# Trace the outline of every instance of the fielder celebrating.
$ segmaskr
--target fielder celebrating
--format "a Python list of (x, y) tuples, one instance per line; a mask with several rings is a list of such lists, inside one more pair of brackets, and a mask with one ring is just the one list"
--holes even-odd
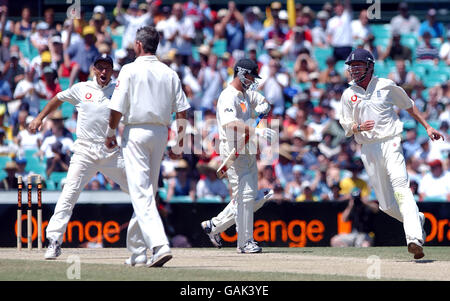
[[(159, 34), (153, 26), (141, 27), (137, 32), (134, 47), (137, 57), (135, 61), (124, 66), (120, 72), (114, 93), (109, 106), (111, 110), (105, 145), (112, 149), (116, 144), (115, 132), (122, 115), (125, 126), (122, 138), (122, 144), (125, 166), (134, 213), (128, 228), (129, 239), (127, 245), (132, 254), (130, 259), (132, 263), (146, 263), (150, 267), (160, 267), (173, 257), (161, 219), (157, 210), (155, 197), (158, 189), (158, 179), (161, 163), (168, 138), (168, 127), (170, 126), (172, 112), (176, 113), (178, 129), (178, 145), (182, 145), (182, 136), (180, 126), (184, 129), (188, 110), (190, 106), (182, 89), (181, 83), (177, 73), (158, 60), (155, 55), (159, 41)], [(147, 248), (151, 250), (153, 256), (147, 262), (146, 255)]]
[(120, 185), (121, 189), (128, 193), (128, 188), (122, 155), (118, 146), (108, 150), (104, 145), (109, 114), (108, 104), (113, 93), (115, 84), (110, 81), (113, 70), (113, 61), (108, 55), (101, 55), (95, 59), (93, 67), (95, 77), (92, 81), (80, 82), (65, 91), (58, 93), (29, 125), (29, 129), (34, 132), (40, 128), (44, 118), (66, 101), (74, 105), (78, 111), (77, 130), (76, 128), (77, 139), (74, 145), (74, 151), (68, 171), (65, 185), (55, 207), (54, 213), (50, 220), (46, 230), (47, 238), (49, 242), (48, 248), (45, 254), (45, 259), (54, 259), (60, 255), (63, 236), (75, 205), (83, 188), (95, 174), (99, 171)]
[[(249, 59), (240, 59), (234, 67), (234, 78), (230, 84), (219, 96), (216, 113), (219, 131), (221, 159), (225, 159), (233, 149), (242, 150), (241, 146), (245, 145), (245, 136), (252, 137), (255, 133), (270, 141), (276, 135), (275, 131), (268, 128), (261, 129), (247, 123), (257, 116), (267, 114), (270, 110), (270, 104), (262, 95), (255, 91), (256, 85), (255, 79), (259, 78), (257, 64)], [(263, 251), (253, 239), (253, 220), (254, 206), (257, 195), (257, 173), (256, 154), (240, 151), (239, 156), (227, 171), (227, 175), (232, 189), (232, 204), (226, 207), (217, 220), (222, 219), (223, 230), (231, 225), (229, 219), (235, 217), (238, 236), (237, 249), (239, 253), (258, 253)], [(214, 245), (220, 244), (220, 237), (215, 234), (220, 227), (216, 229), (212, 220), (203, 222), (202, 226), (209, 235)], [(224, 216), (229, 217), (227, 222)], [(238, 136), (244, 133), (244, 137)], [(236, 141), (235, 137), (239, 137)]]
[(403, 125), (395, 111), (394, 106), (405, 110), (417, 121), (426, 128), (427, 133), (431, 140), (443, 139), (443, 135), (430, 126), (421, 115), (414, 103), (407, 95), (405, 91), (390, 80), (373, 76), (375, 60), (369, 51), (362, 49), (356, 49), (349, 56), (346, 61), (351, 78), (350, 87), (345, 90), (341, 98), (342, 111), (340, 122), (347, 136), (354, 135), (356, 142), (362, 144), (361, 157), (378, 200), (380, 209), (403, 223), (407, 243), (408, 251), (413, 254), (415, 259), (424, 257), (423, 246), (426, 236), (423, 230), (424, 218), (423, 213), (419, 212), (409, 185), (409, 181), (401, 144), (401, 134), (403, 130)]

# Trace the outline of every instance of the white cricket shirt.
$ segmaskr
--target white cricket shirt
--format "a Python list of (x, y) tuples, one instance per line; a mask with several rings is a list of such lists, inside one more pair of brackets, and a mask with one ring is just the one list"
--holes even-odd
[(176, 72), (153, 56), (140, 56), (132, 63), (127, 64), (122, 67), (117, 82), (109, 107), (111, 109), (122, 113), (123, 117), (123, 122), (125, 125), (134, 124), (154, 124), (166, 126), (170, 126), (172, 117), (172, 113), (184, 111), (191, 108), (182, 89), (180, 80)]
[(355, 133), (355, 141), (360, 144), (374, 143), (401, 134), (403, 130), (403, 124), (400, 120), (395, 110), (394, 105), (401, 109), (408, 109), (413, 107), (414, 103), (402, 88), (398, 86), (391, 80), (373, 76), (366, 90), (357, 85), (352, 80), (351, 86), (344, 91), (341, 98), (341, 104), (342, 108), (341, 112), (340, 121), (347, 137), (353, 135), (352, 127), (355, 123), (360, 124), (369, 120), (374, 120), (375, 124), (372, 130)]
[(76, 135), (81, 139), (85, 139), (97, 142), (104, 142), (106, 138), (106, 132), (109, 121), (110, 110), (108, 109), (108, 105), (112, 96), (116, 84), (111, 82), (103, 88), (98, 84), (94, 77), (94, 80), (77, 83), (70, 88), (57, 94), (57, 98), (61, 101), (65, 101), (74, 105), (78, 112)]
[(225, 127), (228, 123), (239, 120), (245, 122), (255, 117), (253, 114), (255, 108), (264, 101), (265, 97), (256, 91), (248, 91), (244, 93), (239, 91), (231, 85), (227, 85), (229, 86), (223, 90), (219, 97), (217, 104), (216, 115), (219, 131), (219, 139), (223, 141), (227, 140), (225, 129)]

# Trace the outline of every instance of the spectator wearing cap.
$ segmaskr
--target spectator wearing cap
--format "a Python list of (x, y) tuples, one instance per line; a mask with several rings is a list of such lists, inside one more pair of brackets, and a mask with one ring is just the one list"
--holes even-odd
[(317, 202), (321, 200), (319, 198), (316, 194), (315, 196), (315, 192), (311, 187), (311, 182), (309, 181), (304, 181), (301, 186), (302, 192), (299, 196), (296, 197), (295, 201), (298, 202)]
[(437, 12), (436, 9), (432, 8), (428, 10), (425, 21), (421, 23), (419, 30), (419, 34), (422, 38), (425, 32), (429, 32), (431, 34), (431, 38), (441, 38), (441, 40), (444, 36), (445, 30), (444, 25), (436, 20), (436, 16)]
[(419, 145), (420, 143), (420, 149), (417, 150), (413, 155), (414, 158), (420, 161), (421, 164), (425, 164), (436, 159), (441, 159), (442, 155), (436, 147), (432, 147), (429, 142), (429, 138), (427, 137), (419, 137), (417, 138)]
[(66, 19), (64, 23), (63, 22), (63, 27), (61, 33), (61, 40), (63, 44), (64, 50), (65, 50), (70, 46), (77, 43), (82, 40), (82, 38), (80, 34), (74, 30), (74, 22), (70, 19)]
[(305, 33), (303, 28), (297, 26), (292, 29), (292, 33), (289, 39), (284, 42), (281, 47), (281, 51), (285, 59), (287, 59), (294, 62), (301, 51), (306, 49), (310, 54), (312, 50), (312, 44), (305, 39)]
[(322, 155), (323, 154), (327, 159), (331, 160), (341, 152), (342, 148), (340, 144), (334, 146), (333, 143), (333, 135), (329, 133), (325, 132), (323, 135), (323, 139), (322, 140), (318, 145), (318, 149)]
[(43, 128), (43, 138), (41, 139), (45, 139), (54, 135), (56, 129), (60, 127), (62, 127), (63, 135), (63, 137), (73, 140), (73, 136), (71, 132), (64, 126), (65, 120), (67, 120), (67, 117), (64, 117), (61, 110), (55, 110), (48, 118), (50, 122), (49, 123), (45, 122)]
[(3, 169), (7, 172), (7, 176), (0, 181), (0, 189), (3, 190), (13, 190), (18, 188), (17, 178), (16, 176), (17, 166), (16, 162), (12, 161), (8, 161)]
[(284, 25), (283, 27), (283, 22), (280, 17), (280, 10), (279, 10), (272, 13), (272, 20), (273, 20), (271, 25), (267, 27), (265, 27), (264, 34), (264, 41), (271, 40), (275, 41), (278, 46), (282, 45), (288, 33), (288, 29)]
[(175, 169), (175, 177), (169, 179), (167, 194), (166, 198), (166, 202), (170, 202), (173, 197), (180, 196), (189, 196), (193, 202), (196, 198), (195, 194), (196, 192), (196, 184), (194, 180), (190, 177), (188, 172), (189, 164), (183, 159), (181, 159), (176, 162)]
[(36, 32), (31, 35), (30, 37), (30, 41), (33, 47), (39, 50), (40, 50), (44, 47), (48, 47), (48, 39), (49, 35), (48, 33), (49, 27), (47, 23), (43, 21), (40, 21), (36, 26)]
[(422, 36), (422, 38), (423, 42), (416, 48), (416, 60), (419, 61), (431, 61), (437, 64), (439, 60), (439, 51), (436, 47), (431, 44), (432, 35), (429, 31), (425, 31)]
[(21, 17), (19, 21), (15, 23), (14, 30), (14, 34), (20, 39), (24, 39), (30, 36), (32, 32), (32, 31), (36, 24), (35, 22), (31, 20), (31, 11), (29, 7), (25, 5), (22, 9), (21, 13)]
[(57, 34), (50, 37), (49, 38), (48, 47), (50, 52), (51, 58), (51, 67), (56, 71), (60, 70), (60, 66), (64, 63), (64, 49), (61, 37), (59, 34)]
[(308, 126), (312, 128), (313, 130), (313, 134), (309, 137), (308, 141), (322, 141), (323, 137), (323, 134), (326, 130), (328, 126), (329, 121), (330, 121), (324, 113), (325, 113), (323, 108), (319, 106), (313, 108), (312, 113), (312, 117), (310, 121), (308, 122)]
[(392, 35), (392, 37), (386, 49), (379, 57), (380, 60), (384, 60), (384, 59), (388, 58), (392, 60), (407, 60), (411, 62), (412, 56), (412, 52), (410, 48), (401, 44), (401, 36), (400, 32), (396, 31), (394, 31)]
[(282, 143), (279, 148), (279, 159), (274, 165), (275, 174), (280, 184), (285, 187), (287, 183), (293, 180), (292, 170), (294, 165), (294, 159), (292, 155), (292, 148), (290, 144), (286, 143)]
[(326, 32), (327, 32), (329, 44), (333, 47), (333, 55), (337, 61), (340, 60), (345, 60), (351, 52), (353, 43), (351, 23), (352, 19), (351, 12), (351, 5), (349, 0), (345, 0), (345, 4), (338, 0), (335, 4), (334, 9), (335, 16), (329, 19)]
[(312, 72), (309, 76), (310, 82), (311, 84), (309, 88), (312, 99), (320, 100), (325, 93), (325, 91), (324, 89), (319, 87), (318, 85), (319, 83), (319, 79), (320, 75), (319, 72), (315, 71), (316, 72)]
[(329, 42), (328, 41), (326, 32), (328, 19), (329, 19), (329, 15), (327, 11), (322, 10), (317, 13), (317, 19), (318, 21), (316, 25), (312, 29), (312, 38), (313, 46), (324, 48), (329, 46)]
[(443, 166), (441, 160), (437, 159), (429, 162), (428, 163), (430, 170), (423, 178), (419, 184), (418, 190), (421, 201), (450, 201), (450, 172), (444, 171)]
[(22, 103), (27, 103), (29, 106), (29, 114), (36, 117), (40, 110), (40, 99), (46, 99), (46, 91), (45, 86), (42, 80), (34, 78), (36, 72), (34, 69), (30, 69), (25, 73), (25, 78), (18, 83), (14, 91), (13, 99), (20, 99)]
[(252, 45), (253, 46), (258, 46), (262, 44), (264, 39), (263, 32), (264, 28), (262, 23), (259, 17), (261, 14), (261, 10), (256, 6), (250, 6), (245, 10), (244, 17), (245, 41), (247, 48)]
[(299, 196), (300, 196), (303, 190), (302, 188), (302, 184), (305, 179), (304, 178), (304, 169), (302, 165), (298, 164), (297, 164), (293, 166), (292, 171), (293, 175), (293, 179), (287, 183), (285, 188), (284, 189), (287, 198), (293, 201)]
[(112, 46), (113, 42), (111, 35), (108, 33), (107, 28), (108, 23), (107, 25), (106, 19), (104, 15), (100, 13), (94, 13), (92, 17), (91, 22), (92, 26), (95, 28), (96, 46), (98, 49), (102, 44), (106, 44), (110, 47)]
[(117, 14), (116, 16), (116, 20), (125, 27), (123, 34), (122, 43), (122, 48), (125, 49), (131, 45), (134, 45), (137, 30), (142, 27), (153, 24), (151, 13), (147, 13), (140, 16), (138, 15), (139, 9), (139, 4), (135, 1), (131, 1), (128, 8), (127, 12), (125, 13), (122, 12), (122, 4), (123, 0), (117, 0), (116, 7)]
[(398, 7), (399, 14), (393, 17), (390, 22), (392, 32), (397, 32), (401, 34), (414, 33), (418, 33), (420, 27), (420, 23), (419, 19), (415, 16), (409, 13), (408, 6), (407, 2), (401, 2)]
[(93, 63), (95, 58), (99, 55), (99, 52), (95, 45), (95, 28), (92, 26), (85, 26), (83, 29), (83, 39), (75, 44), (72, 45), (67, 48), (64, 53), (64, 68), (70, 72), (69, 83), (69, 88), (74, 84), (76, 80), (82, 81), (86, 81), (90, 73), (90, 68)]
[(53, 98), (58, 93), (62, 91), (61, 87), (57, 80), (57, 75), (56, 70), (49, 66), (48, 66), (43, 69), (44, 76), (44, 83), (46, 91), (46, 97), (45, 99), (49, 100)]

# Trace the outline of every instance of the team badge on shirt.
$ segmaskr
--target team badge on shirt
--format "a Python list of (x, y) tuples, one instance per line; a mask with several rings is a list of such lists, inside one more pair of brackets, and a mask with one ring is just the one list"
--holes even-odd
[(86, 92), (85, 99), (90, 101), (92, 97), (92, 94), (88, 92), (87, 94)]
[(352, 96), (351, 99), (352, 102), (356, 102), (358, 99), (357, 95), (356, 94)]

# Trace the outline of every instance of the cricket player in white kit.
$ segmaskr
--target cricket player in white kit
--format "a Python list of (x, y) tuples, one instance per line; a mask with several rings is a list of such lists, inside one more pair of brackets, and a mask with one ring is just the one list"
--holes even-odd
[[(270, 110), (270, 105), (264, 96), (254, 90), (256, 86), (255, 79), (259, 78), (257, 64), (249, 59), (241, 59), (236, 64), (234, 70), (234, 78), (228, 87), (223, 90), (218, 100), (216, 113), (219, 131), (220, 146), (220, 156), (224, 159), (229, 155), (232, 149), (241, 150), (245, 140), (241, 134), (251, 137), (256, 133), (269, 141), (277, 134), (269, 128), (256, 128), (251, 122), (259, 115), (267, 114)], [(239, 253), (258, 253), (262, 251), (253, 238), (253, 214), (258, 191), (257, 186), (258, 177), (257, 173), (256, 154), (246, 151), (239, 151), (239, 155), (227, 171), (228, 179), (232, 189), (232, 201), (219, 216), (211, 220), (203, 222), (202, 226), (209, 236), (214, 245), (218, 237), (216, 233), (224, 230), (232, 224), (230, 219), (235, 217), (238, 236), (237, 249)], [(216, 226), (213, 221), (218, 222)]]
[(403, 124), (395, 111), (395, 107), (405, 110), (426, 129), (427, 133), (431, 140), (436, 140), (443, 137), (440, 133), (431, 127), (421, 115), (414, 103), (403, 89), (390, 80), (373, 76), (375, 60), (369, 51), (358, 48), (352, 52), (346, 60), (352, 80), (350, 87), (345, 90), (341, 98), (342, 112), (340, 118), (340, 122), (347, 136), (354, 135), (356, 143), (362, 144), (361, 157), (369, 177), (370, 183), (375, 192), (381, 210), (403, 223), (408, 249), (417, 260), (424, 256), (423, 245), (426, 237), (423, 229), (424, 215), (419, 211), (411, 190), (401, 144), (401, 134), (403, 130)]
[[(146, 258), (147, 249), (152, 252), (152, 257), (146, 262), (148, 267), (160, 267), (172, 258), (168, 240), (160, 217), (157, 209), (155, 197), (158, 190), (158, 179), (161, 163), (168, 139), (168, 128), (171, 123), (172, 113), (176, 113), (177, 124), (185, 129), (185, 123), (187, 119), (187, 111), (190, 107), (182, 88), (180, 80), (176, 72), (163, 63), (159, 61), (155, 55), (159, 41), (159, 34), (153, 26), (141, 27), (137, 32), (134, 47), (137, 57), (134, 62), (123, 66), (119, 75), (114, 93), (109, 106), (111, 110), (106, 142), (106, 147), (113, 147), (117, 143), (115, 137), (116, 129), (121, 118), (125, 126), (122, 138), (122, 145), (129, 190), (133, 205), (134, 213), (129, 225), (127, 247), (132, 254), (130, 260), (137, 263), (143, 262)], [(178, 126), (178, 139), (183, 139)]]
[(95, 77), (92, 81), (80, 82), (68, 89), (57, 94), (44, 108), (40, 113), (29, 125), (30, 130), (34, 132), (40, 128), (45, 117), (66, 101), (74, 105), (78, 112), (77, 127), (76, 131), (77, 137), (74, 146), (74, 153), (71, 160), (64, 187), (55, 207), (54, 213), (49, 222), (46, 232), (49, 245), (45, 255), (45, 259), (54, 259), (61, 254), (61, 245), (66, 228), (72, 214), (73, 208), (82, 190), (92, 177), (99, 171), (120, 185), (123, 191), (128, 192), (128, 186), (124, 169), (124, 164), (119, 146), (108, 150), (104, 144), (109, 116), (109, 110), (107, 106), (112, 96), (115, 86), (110, 80), (113, 70), (113, 61), (108, 55), (102, 55), (96, 58), (93, 66)]

